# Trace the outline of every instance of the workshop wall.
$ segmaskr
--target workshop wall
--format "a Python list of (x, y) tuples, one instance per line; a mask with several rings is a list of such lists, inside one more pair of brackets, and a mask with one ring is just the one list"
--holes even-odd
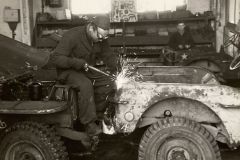
[[(192, 13), (196, 13), (198, 12), (202, 13), (202, 12), (210, 10), (210, 1), (208, 0), (198, 0), (200, 1), (194, 0), (188, 0), (188, 11), (189, 9)], [(63, 4), (61, 8), (51, 8), (47, 6), (45, 7), (45, 11), (49, 13), (54, 16), (56, 14), (56, 10), (63, 9), (70, 9), (70, 0), (62, 0), (62, 2)], [(41, 12), (41, 0), (38, 0), (33, 2), (33, 16), (35, 17), (36, 13)]]
[(223, 35), (224, 31), (224, 30), (226, 19), (226, 7), (225, 3), (226, 4), (225, 0), (220, 0), (219, 3), (218, 8), (216, 8), (216, 19), (217, 17), (216, 22), (217, 20), (216, 25), (216, 48), (217, 52), (219, 52), (221, 48), (221, 46), (223, 45), (224, 33)]
[(229, 14), (228, 18), (228, 22), (232, 23), (237, 24), (240, 16), (239, 17), (240, 11), (239, 13), (240, 9), (240, 0), (237, 0), (233, 1), (229, 1), (228, 8), (229, 6), (228, 13), (229, 11), (228, 16)]
[(192, 13), (196, 14), (194, 13), (200, 12), (198, 13), (203, 13), (205, 11), (209, 11), (210, 9), (210, 1), (208, 0), (188, 0), (188, 11), (189, 9)]
[[(234, 1), (229, 1), (226, 3), (227, 13), (228, 17), (227, 15), (226, 21), (232, 24), (237, 24), (235, 25), (239, 26), (240, 22), (240, 0), (236, 0)], [(225, 48), (225, 52), (226, 52), (230, 55), (234, 57), (238, 55), (238, 48), (233, 46), (234, 45), (229, 45), (229, 46)], [(230, 37), (234, 35), (234, 34), (227, 29), (228, 28), (228, 26), (225, 30), (223, 38), (226, 40), (230, 39), (228, 38)], [(232, 28), (232, 30), (238, 30), (238, 27), (235, 28)]]
[[(62, 0), (62, 7), (58, 8), (51, 8), (47, 6), (46, 5), (44, 11), (51, 14), (53, 17), (54, 19), (56, 15), (56, 13), (57, 10), (65, 9), (69, 9), (70, 7), (69, 3), (71, 2), (68, 0)], [(34, 0), (33, 3), (33, 10), (34, 24), (36, 20), (36, 15), (37, 13), (42, 11), (41, 4), (41, 0)]]
[[(9, 27), (7, 23), (5, 21), (4, 23), (3, 16), (3, 12), (5, 7), (8, 6), (6, 7), (11, 7), (13, 9), (20, 9), (20, 1), (18, 0), (0, 0), (0, 14), (1, 12), (0, 17), (0, 34), (2, 34), (8, 37), (12, 37), (12, 32)], [(16, 35), (15, 39), (19, 41), (23, 40), (22, 39), (22, 33), (21, 26), (21, 22), (17, 25), (16, 32), (15, 30)]]

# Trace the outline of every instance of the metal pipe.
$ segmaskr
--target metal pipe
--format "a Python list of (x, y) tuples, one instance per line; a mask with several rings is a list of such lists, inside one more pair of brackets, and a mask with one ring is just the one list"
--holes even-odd
[(88, 68), (102, 74), (115, 79), (116, 77), (107, 73), (100, 70), (92, 66), (88, 66)]

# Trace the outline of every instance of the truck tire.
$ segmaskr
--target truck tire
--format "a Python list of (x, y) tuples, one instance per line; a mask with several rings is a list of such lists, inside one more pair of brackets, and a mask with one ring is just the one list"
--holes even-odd
[(139, 160), (221, 160), (220, 152), (217, 144), (213, 136), (203, 127), (199, 124), (193, 121), (183, 118), (172, 117), (170, 118), (162, 119), (157, 122), (149, 127), (145, 132), (141, 140), (139, 147), (139, 152), (138, 156)]
[(21, 122), (16, 124), (11, 127), (7, 128), (1, 136), (0, 149), (0, 159), (3, 160), (69, 160), (67, 151), (66, 153), (66, 148), (63, 143), (60, 139), (60, 137), (56, 135), (55, 129), (46, 125), (34, 122)]

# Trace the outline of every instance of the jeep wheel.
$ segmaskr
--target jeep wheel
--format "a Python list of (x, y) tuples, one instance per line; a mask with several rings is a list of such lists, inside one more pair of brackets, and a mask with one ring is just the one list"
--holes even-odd
[(178, 118), (174, 117), (175, 118), (169, 118), (161, 120), (149, 127), (144, 134), (140, 143), (139, 150), (139, 160), (221, 160), (220, 152), (217, 144), (212, 135), (203, 127), (199, 124), (193, 121), (182, 118)]
[(68, 155), (62, 141), (61, 141), (59, 136), (56, 135), (54, 129), (42, 124), (30, 122), (21, 122), (5, 130), (1, 138), (0, 147), (0, 159), (3, 160), (68, 160)]

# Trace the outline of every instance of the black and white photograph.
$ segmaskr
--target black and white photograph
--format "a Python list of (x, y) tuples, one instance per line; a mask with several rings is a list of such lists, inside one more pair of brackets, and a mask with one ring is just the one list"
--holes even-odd
[(0, 0), (0, 160), (240, 160), (240, 0)]

